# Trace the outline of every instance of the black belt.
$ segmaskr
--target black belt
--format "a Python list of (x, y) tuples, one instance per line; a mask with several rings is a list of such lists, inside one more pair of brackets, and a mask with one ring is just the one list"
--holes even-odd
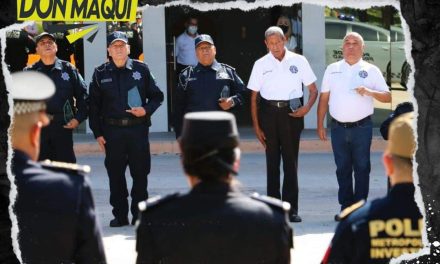
[(351, 128), (360, 126), (366, 122), (367, 121), (371, 119), (371, 116), (368, 116), (364, 118), (355, 122), (340, 122), (333, 118), (333, 121), (337, 123), (338, 125), (343, 127), (346, 128)]
[(263, 102), (268, 105), (280, 108), (287, 107), (289, 106), (289, 100), (267, 100), (263, 98), (261, 98), (262, 102)]
[(123, 118), (119, 119), (107, 118), (104, 119), (106, 124), (110, 125), (126, 127), (127, 126), (131, 126), (144, 123), (146, 124), (147, 122), (147, 120), (145, 116), (144, 117), (130, 118)]

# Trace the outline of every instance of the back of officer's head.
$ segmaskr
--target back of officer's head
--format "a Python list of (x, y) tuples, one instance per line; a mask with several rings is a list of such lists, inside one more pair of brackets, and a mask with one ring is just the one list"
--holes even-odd
[(182, 153), (182, 161), (184, 170), (187, 175), (194, 176), (203, 181), (221, 181), (228, 178), (231, 173), (236, 174), (234, 167), (234, 162), (239, 159), (238, 140), (238, 133), (235, 118), (231, 113), (217, 111), (211, 112), (197, 112), (189, 113), (184, 116), (184, 120), (182, 134), (179, 140)]
[(49, 123), (49, 121), (45, 113), (46, 105), (45, 101), (51, 97), (55, 91), (55, 87), (53, 81), (48, 77), (41, 73), (32, 71), (26, 72), (17, 72), (12, 74), (12, 81), (9, 86), (10, 94), (14, 101), (13, 110), (13, 118), (11, 128), (11, 136), (13, 148), (20, 150), (28, 154), (34, 160), (38, 159), (39, 149), (39, 144), (41, 128)]
[[(412, 180), (412, 162), (416, 145), (413, 126), (413, 113), (405, 113), (396, 118), (390, 125), (388, 136), (388, 140), (386, 149), (384, 153), (384, 162), (387, 170), (387, 174), (395, 178), (395, 182), (399, 182), (401, 178), (405, 181)], [(406, 177), (409, 179), (404, 179)]]

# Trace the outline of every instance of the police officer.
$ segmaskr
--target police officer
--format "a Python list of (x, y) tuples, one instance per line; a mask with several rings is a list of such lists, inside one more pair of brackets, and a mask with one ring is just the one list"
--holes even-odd
[[(316, 78), (307, 60), (304, 56), (293, 53), (285, 48), (285, 36), (281, 28), (275, 26), (267, 29), (265, 33), (265, 44), (270, 52), (255, 62), (247, 87), (252, 90), (251, 101), (251, 110), (253, 125), (258, 139), (265, 148), (266, 154), (267, 180), (267, 195), (281, 199), (291, 204), (290, 221), (295, 222), (301, 222), (302, 218), (298, 214), (298, 158), (300, 134), (304, 127), (303, 117), (309, 112), (317, 97)], [(301, 99), (303, 95), (303, 84), (308, 88), (309, 94), (308, 102), (302, 106)], [(280, 174), (281, 156), (283, 161), (284, 178), (281, 193), (280, 190)], [(261, 99), (258, 104), (257, 98)]]
[(128, 225), (128, 203), (127, 198), (128, 194), (125, 176), (125, 172), (128, 164), (133, 180), (133, 185), (131, 191), (131, 212), (133, 216), (132, 224), (137, 217), (138, 208), (137, 203), (147, 198), (147, 176), (150, 171), (150, 152), (148, 136), (151, 116), (161, 104), (164, 98), (163, 94), (157, 86), (155, 81), (146, 64), (128, 57), (130, 50), (126, 34), (118, 30), (108, 35), (108, 51), (111, 57), (110, 61), (96, 67), (90, 85), (90, 127), (99, 145), (106, 155), (105, 162), (110, 184), (110, 202), (113, 208), (114, 219), (110, 220), (110, 227), (116, 227)]
[(178, 86), (176, 92), (176, 98), (174, 118), (174, 127), (177, 139), (180, 135), (182, 127), (183, 116), (185, 113), (197, 111), (206, 111), (229, 110), (243, 104), (241, 94), (244, 90), (244, 85), (242, 81), (235, 71), (231, 66), (217, 62), (215, 58), (216, 50), (213, 40), (210, 35), (202, 34), (195, 37), (195, 46), (198, 63), (195, 67), (189, 66), (183, 70), (179, 76)]
[(389, 194), (384, 198), (375, 200), (359, 208), (360, 203), (346, 209), (340, 214), (341, 222), (338, 226), (330, 246), (325, 255), (322, 263), (388, 263), (390, 259), (405, 253), (414, 253), (424, 246), (421, 239), (421, 231), (423, 227), (423, 220), (414, 198), (415, 189), (412, 175), (415, 144), (414, 132), (412, 126), (414, 120), (412, 113), (406, 113), (395, 119), (390, 125), (388, 144), (383, 156), (383, 161), (387, 174), (390, 179), (392, 188)]
[(11, 72), (22, 71), (26, 67), (28, 60), (28, 55), (34, 53), (35, 53), (35, 42), (26, 30), (22, 29), (21, 30), (15, 29), (6, 32), (6, 39), (5, 60)]
[(73, 129), (77, 128), (81, 122), (87, 118), (87, 109), (86, 100), (87, 96), (86, 89), (86, 85), (82, 77), (73, 65), (56, 57), (57, 47), (54, 35), (44, 32), (36, 37), (36, 48), (37, 54), (41, 57), (39, 61), (24, 69), (27, 71), (38, 71), (44, 73), (52, 79), (56, 87), (56, 91), (53, 97), (47, 103), (47, 112), (51, 121), (49, 125), (42, 129), (41, 142), (41, 148), (39, 160), (47, 159), (75, 163), (76, 159), (73, 148), (73, 141), (72, 137)]
[(14, 100), (14, 120), (11, 130), (11, 140), (13, 149), (12, 170), (17, 188), (17, 197), (14, 208), (17, 217), (19, 230), (18, 241), (23, 263), (105, 263), (105, 258), (100, 229), (96, 217), (89, 180), (86, 174), (91, 167), (74, 164), (48, 161), (43, 163), (35, 162), (38, 157), (41, 128), (48, 124), (49, 120), (44, 111), (46, 107), (45, 101), (55, 92), (54, 83), (46, 75), (36, 72), (17, 72), (12, 75), (12, 82), (11, 95)]
[(138, 263), (290, 263), (290, 249), (292, 245), (292, 230), (288, 222), (287, 214), (289, 205), (276, 199), (258, 195), (249, 197), (239, 191), (235, 178), (239, 165), (238, 135), (234, 115), (217, 110), (216, 112), (196, 112), (186, 114), (179, 143), (182, 153), (182, 165), (191, 188), (187, 194), (174, 194), (157, 199), (152, 198), (139, 205), (142, 211), (138, 225), (136, 246)]

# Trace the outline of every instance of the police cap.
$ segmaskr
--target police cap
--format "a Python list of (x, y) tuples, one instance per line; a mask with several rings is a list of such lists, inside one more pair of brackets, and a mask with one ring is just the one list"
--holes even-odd
[(212, 39), (210, 35), (204, 34), (200, 34), (202, 35), (198, 35), (195, 39), (195, 47), (196, 47), (200, 44), (204, 42), (209, 43), (212, 45), (214, 45), (213, 39)]
[(54, 41), (55, 43), (56, 41), (56, 39), (54, 35), (47, 32), (42, 32), (42, 33), (36, 36), (35, 39), (35, 43), (38, 44), (38, 42), (44, 38), (44, 37), (48, 37)]
[(128, 38), (125, 32), (119, 31), (115, 31), (111, 33), (110, 33), (107, 38), (107, 42), (108, 46), (109, 46), (116, 41), (118, 41), (119, 40), (125, 42), (123, 43), (128, 43)]
[(413, 112), (409, 112), (401, 115), (391, 122), (388, 137), (388, 143), (386, 151), (391, 154), (406, 158), (412, 158), (414, 153), (416, 144), (415, 139), (414, 132), (412, 124), (413, 120)]
[(55, 86), (53, 82), (49, 77), (42, 73), (34, 71), (26, 71), (22, 72), (16, 72), (11, 74), (12, 80), (9, 91), (11, 96), (14, 101), (14, 114), (25, 114), (45, 110), (46, 106), (45, 101), (53, 95), (55, 91)]

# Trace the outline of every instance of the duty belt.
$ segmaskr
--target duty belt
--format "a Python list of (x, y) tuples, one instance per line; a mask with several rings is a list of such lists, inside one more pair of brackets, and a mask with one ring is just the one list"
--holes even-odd
[(287, 100), (267, 100), (263, 98), (261, 98), (261, 99), (265, 104), (276, 107), (281, 108), (290, 106), (289, 105), (289, 101)]
[(146, 124), (147, 122), (147, 120), (145, 116), (144, 117), (128, 118), (122, 118), (118, 119), (110, 118), (106, 118), (104, 119), (106, 124), (116, 126), (123, 126), (121, 127), (131, 126), (144, 123)]
[(345, 128), (349, 128), (358, 127), (365, 123), (366, 121), (371, 119), (371, 116), (368, 116), (364, 118), (355, 122), (340, 122), (333, 118), (333, 121), (339, 125)]

